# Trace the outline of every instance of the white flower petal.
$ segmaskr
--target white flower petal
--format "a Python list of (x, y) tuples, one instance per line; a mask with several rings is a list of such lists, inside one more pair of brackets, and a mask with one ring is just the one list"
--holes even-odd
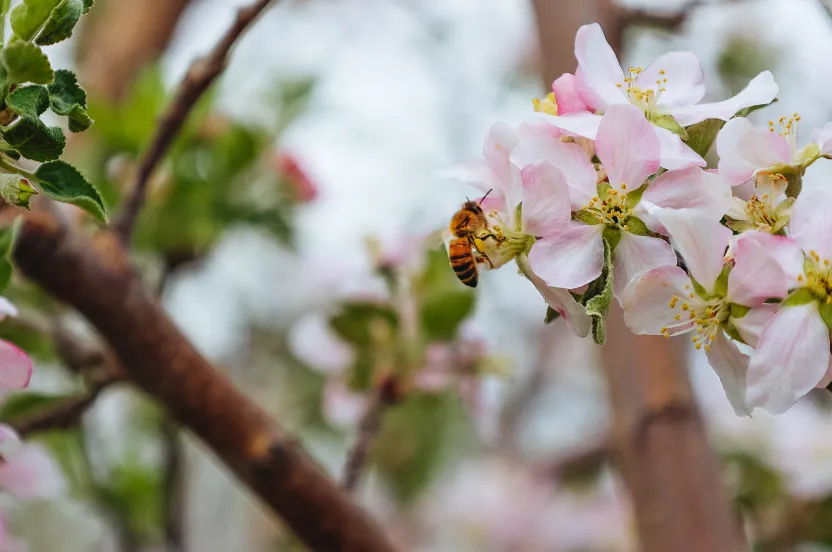
[(758, 170), (781, 164), (788, 164), (791, 160), (791, 150), (787, 140), (778, 134), (762, 128), (756, 128), (746, 118), (734, 118), (727, 122), (717, 137), (717, 149), (720, 159), (718, 167), (719, 173), (723, 176), (733, 185), (741, 184), (749, 179)]
[(660, 335), (663, 329), (668, 329), (670, 336), (692, 330), (693, 323), (687, 314), (681, 311), (681, 304), (685, 301), (680, 301), (674, 309), (670, 307), (672, 297), (687, 298), (691, 282), (684, 270), (677, 266), (666, 266), (639, 274), (629, 284), (622, 293), (622, 303), (626, 325), (636, 334)]
[(587, 336), (591, 328), (591, 320), (585, 309), (567, 290), (550, 286), (533, 271), (527, 258), (520, 256), (517, 260), (517, 264), (532, 283), (550, 307), (559, 313), (567, 322), (575, 333), (582, 338)]
[(812, 141), (818, 145), (821, 151), (821, 155), (832, 155), (832, 123), (827, 123), (826, 125), (813, 131), (812, 136)]
[(806, 252), (815, 251), (823, 260), (832, 260), (832, 188), (822, 186), (806, 187), (795, 201), (790, 224), (790, 235), (802, 248)]
[(679, 124), (686, 127), (709, 118), (728, 120), (741, 110), (748, 107), (769, 104), (777, 96), (779, 89), (770, 71), (764, 71), (751, 80), (746, 88), (732, 98), (719, 102), (676, 107), (671, 109), (671, 113)]
[(745, 233), (738, 238), (733, 248), (735, 264), (729, 276), (727, 297), (729, 301), (748, 306), (757, 306), (763, 304), (767, 298), (784, 298), (788, 290), (796, 285), (796, 276), (802, 272), (803, 254), (796, 242), (788, 237), (753, 231)]
[(12, 459), (20, 453), (22, 449), (22, 444), (16, 431), (8, 425), (0, 424), (0, 459), (7, 460)]
[(713, 291), (713, 287), (723, 268), (724, 263), (723, 259), (725, 251), (732, 236), (731, 230), (712, 218), (685, 209), (681, 210), (664, 209), (657, 213), (657, 218), (668, 231), (676, 248), (680, 253), (693, 277), (700, 284), (709, 291)]
[(565, 143), (557, 138), (538, 134), (521, 140), (511, 155), (512, 162), (521, 167), (538, 163), (542, 161), (548, 161), (560, 170), (565, 177), (569, 188), (568, 192), (571, 200), (573, 210), (583, 209), (597, 192), (597, 174), (585, 151), (575, 143)]
[(664, 107), (676, 107), (696, 104), (702, 99), (705, 93), (705, 87), (703, 83), (704, 74), (699, 60), (693, 52), (678, 51), (664, 54), (644, 69), (637, 79), (637, 84), (642, 90), (664, 88), (659, 98), (660, 105)]
[(18, 316), (18, 309), (11, 301), (4, 297), (0, 295), (0, 322), (4, 319), (9, 316), (14, 317)]
[(704, 171), (700, 167), (693, 166), (683, 169), (665, 172), (652, 182), (644, 193), (637, 207), (637, 215), (653, 230), (660, 233), (666, 233), (660, 223), (650, 211), (652, 207), (675, 209), (687, 209), (718, 221), (729, 209), (732, 203), (731, 189), (727, 182), (717, 174)]
[(748, 401), (751, 406), (759, 406), (774, 414), (783, 413), (819, 383), (826, 373), (830, 359), (829, 330), (821, 318), (816, 303), (812, 302), (804, 305), (783, 307), (766, 326), (761, 334), (757, 349), (751, 360), (748, 373)]
[(573, 289), (593, 281), (600, 275), (604, 260), (604, 250), (602, 237), (603, 225), (588, 225), (574, 221), (569, 221), (561, 233), (536, 241), (530, 252), (529, 259), (533, 271), (551, 286), (558, 288)]
[(622, 183), (632, 190), (641, 186), (647, 178), (658, 170), (660, 157), (660, 144), (652, 125), (647, 120), (639, 109), (631, 105), (613, 105), (608, 109), (601, 122), (595, 142), (596, 152), (608, 174), (610, 185), (615, 189), (622, 190)]
[(682, 141), (680, 137), (667, 129), (652, 125), (660, 143), (661, 158), (660, 165), (668, 170), (681, 169), (693, 165), (703, 167), (707, 165), (705, 160)]
[(523, 187), (523, 204), (522, 213), (524, 233), (534, 236), (546, 236), (556, 233), (570, 220), (571, 210), (568, 187), (564, 173), (549, 162), (545, 161), (533, 165), (529, 165), (522, 169), (521, 176)]
[(608, 43), (599, 24), (595, 23), (580, 27), (577, 33), (575, 43), (575, 53), (578, 63), (576, 74), (576, 89), (582, 100), (595, 111), (605, 111), (609, 105), (627, 103), (626, 96), (618, 86), (623, 83), (624, 76), (617, 58), (614, 52)]
[(728, 340), (720, 330), (706, 350), (706, 355), (711, 366), (719, 377), (728, 399), (737, 416), (750, 416), (751, 410), (746, 400), (746, 379), (750, 358), (738, 350), (734, 342)]
[(731, 317), (730, 321), (745, 342), (752, 347), (756, 347), (759, 341), (760, 335), (767, 324), (779, 310), (779, 305), (773, 304), (762, 304), (753, 308), (744, 316), (740, 318)]
[(65, 480), (61, 471), (45, 448), (39, 445), (26, 443), (22, 446), (18, 454), (5, 462), (0, 462), (0, 487), (10, 492), (17, 498), (23, 500), (53, 500), (61, 496), (66, 490)]
[(483, 148), (483, 157), (487, 165), (495, 176), (497, 181), (504, 183), (510, 182), (512, 175), (512, 167), (510, 161), (510, 155), (517, 143), (518, 139), (514, 129), (505, 123), (499, 122), (495, 122), (489, 130), (486, 136)]
[(535, 120), (544, 121), (557, 128), (572, 134), (578, 136), (595, 140), (602, 117), (588, 112), (581, 112), (560, 116), (555, 116), (540, 112), (536, 112), (532, 114)]
[(491, 189), (497, 189), (499, 185), (496, 177), (483, 159), (476, 159), (467, 162), (459, 163), (437, 172), (438, 177), (454, 180), (471, 185), (484, 192), (486, 192)]
[(657, 268), (676, 265), (676, 256), (671, 246), (662, 239), (645, 236), (638, 236), (622, 230), (620, 241), (613, 252), (614, 278), (614, 289), (616, 297), (620, 299), (624, 290), (633, 278), (639, 274)]

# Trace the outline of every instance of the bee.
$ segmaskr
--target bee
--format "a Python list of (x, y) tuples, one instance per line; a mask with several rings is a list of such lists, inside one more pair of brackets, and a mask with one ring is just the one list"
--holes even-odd
[(464, 284), (470, 287), (476, 287), (478, 282), (478, 264), (491, 262), (480, 247), (481, 241), (490, 237), (498, 238), (490, 232), (487, 219), (480, 203), (488, 196), (489, 191), (479, 202), (467, 200), (452, 218), (450, 225), (450, 231), (453, 236), (448, 245), (448, 254), (450, 263), (458, 279)]

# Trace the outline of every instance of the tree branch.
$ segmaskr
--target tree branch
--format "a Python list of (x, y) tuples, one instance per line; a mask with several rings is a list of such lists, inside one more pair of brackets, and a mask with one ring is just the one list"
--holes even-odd
[(193, 62), (180, 85), (173, 99), (158, 123), (155, 133), (138, 166), (120, 214), (114, 225), (115, 230), (124, 245), (129, 245), (136, 220), (145, 200), (148, 182), (154, 170), (164, 157), (183, 124), (198, 100), (225, 68), (230, 50), (245, 30), (268, 6), (273, 0), (257, 0), (253, 5), (239, 9), (235, 22), (208, 55)]
[(239, 478), (264, 500), (311, 549), (337, 552), (386, 552), (395, 550), (378, 528), (324, 473), (295, 440), (219, 373), (194, 349), (135, 276), (117, 236), (105, 230), (92, 240), (66, 227), (47, 213), (34, 212), (26, 216), (14, 253), (15, 260), (26, 275), (54, 296), (74, 307), (89, 320), (105, 339), (132, 380), (166, 407), (171, 416), (205, 442)]

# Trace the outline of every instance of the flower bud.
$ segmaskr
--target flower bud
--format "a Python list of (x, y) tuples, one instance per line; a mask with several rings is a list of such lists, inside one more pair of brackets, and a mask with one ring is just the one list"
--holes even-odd
[(27, 209), (30, 209), (30, 198), (38, 192), (30, 185), (28, 180), (19, 175), (7, 174), (5, 175), (0, 175), (0, 195), (7, 203)]

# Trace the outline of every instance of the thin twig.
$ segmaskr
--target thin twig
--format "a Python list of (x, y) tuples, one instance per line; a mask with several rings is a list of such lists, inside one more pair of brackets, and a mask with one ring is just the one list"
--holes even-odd
[(240, 9), (234, 22), (227, 32), (208, 55), (193, 62), (179, 86), (173, 99), (158, 123), (155, 133), (139, 164), (120, 215), (114, 223), (114, 228), (122, 243), (126, 245), (130, 243), (134, 225), (145, 200), (149, 180), (156, 167), (162, 160), (197, 101), (222, 72), (225, 68), (230, 50), (248, 26), (271, 4), (272, 0), (257, 0), (253, 5)]
[(356, 488), (365, 469), (369, 451), (381, 428), (384, 416), (388, 409), (398, 401), (397, 383), (391, 378), (381, 385), (369, 407), (359, 422), (356, 440), (352, 447), (348, 452), (342, 479), (342, 486), (349, 492), (353, 492)]

